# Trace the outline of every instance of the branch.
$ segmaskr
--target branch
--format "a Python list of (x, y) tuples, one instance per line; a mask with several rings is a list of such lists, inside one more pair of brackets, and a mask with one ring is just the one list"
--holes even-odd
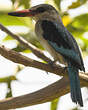
[(63, 76), (63, 78), (56, 82), (51, 85), (48, 86), (42, 89), (41, 89), (38, 91), (28, 94), (16, 97), (14, 97), (6, 99), (0, 101), (0, 110), (5, 110), (18, 108), (30, 106), (38, 104), (42, 104), (43, 103), (48, 102), (57, 98), (63, 95), (68, 93), (70, 91), (69, 82), (68, 78), (64, 78)]
[(58, 97), (60, 97), (60, 96), (69, 92), (69, 86), (68, 84), (69, 82), (67, 78), (62, 78), (62, 79), (56, 82), (51, 85), (47, 86), (46, 88), (40, 89), (40, 90), (33, 93), (28, 94), (16, 97), (14, 97), (3, 100), (0, 101), (0, 110), (5, 110), (18, 108), (23, 107), (34, 105), (43, 103), (48, 102)]
[(4, 46), (0, 46), (0, 54), (4, 57), (16, 63), (23, 64), (25, 66), (27, 66), (37, 68), (48, 72), (52, 72), (53, 73), (58, 74), (58, 70), (59, 71), (59, 75), (61, 75), (62, 74), (63, 76), (63, 72), (64, 70), (62, 69), (65, 69), (59, 66), (52, 65), (52, 68), (51, 65), (37, 61), (33, 59), (27, 57), (13, 50), (9, 49)]
[[(50, 64), (43, 63), (35, 60), (27, 57), (13, 50), (9, 49), (4, 46), (0, 46), (0, 54), (4, 57), (16, 63), (23, 64), (25, 66), (33, 67), (39, 69), (49, 72), (59, 75), (65, 76), (65, 77), (69, 76), (67, 74), (67, 69), (66, 71), (63, 69), (65, 68), (58, 65), (55, 65), (55, 64), (51, 66)], [(88, 81), (88, 77), (87, 73), (83, 74), (81, 71), (80, 74), (79, 74), (82, 80), (86, 81), (84, 82)]]
[(51, 60), (43, 54), (43, 52), (39, 49), (35, 47), (35, 46), (28, 42), (23, 38), (15, 34), (10, 31), (5, 27), (1, 24), (0, 25), (0, 29), (5, 32), (13, 38), (17, 40), (18, 41), (27, 48), (28, 48), (38, 57), (42, 59), (47, 62), (51, 62)]

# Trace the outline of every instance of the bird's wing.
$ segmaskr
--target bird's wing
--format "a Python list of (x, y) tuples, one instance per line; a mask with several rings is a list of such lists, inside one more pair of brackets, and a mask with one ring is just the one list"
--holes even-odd
[(80, 51), (79, 52), (79, 48), (75, 40), (71, 34), (67, 30), (63, 25), (59, 25), (59, 24), (52, 21), (47, 20), (43, 20), (41, 23), (41, 26), (43, 31), (43, 35), (44, 39), (46, 39), (51, 46), (65, 58), (68, 60), (71, 60), (81, 66), (83, 66), (83, 63)]

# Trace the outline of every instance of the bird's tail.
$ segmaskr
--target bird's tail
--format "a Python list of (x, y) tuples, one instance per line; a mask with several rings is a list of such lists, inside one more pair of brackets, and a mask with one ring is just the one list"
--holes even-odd
[(68, 73), (70, 82), (71, 90), (71, 95), (72, 101), (76, 103), (77, 105), (77, 103), (81, 106), (83, 106), (82, 96), (80, 86), (80, 82), (78, 73), (78, 69), (71, 65), (71, 63), (69, 63), (68, 66)]

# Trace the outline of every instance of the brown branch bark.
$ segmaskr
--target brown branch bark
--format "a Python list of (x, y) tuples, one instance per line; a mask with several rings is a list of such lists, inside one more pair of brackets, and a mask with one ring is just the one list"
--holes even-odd
[(59, 70), (59, 74), (62, 75), (63, 75), (64, 70), (62, 69), (65, 69), (59, 66), (52, 65), (52, 68), (51, 65), (40, 62), (33, 59), (27, 57), (17, 52), (7, 48), (4, 46), (0, 46), (0, 54), (4, 57), (16, 63), (23, 64), (25, 66), (27, 66), (37, 68), (48, 72), (52, 72), (53, 73), (58, 74), (58, 72)]
[(62, 79), (56, 82), (51, 85), (47, 86), (47, 87), (33, 93), (28, 94), (16, 97), (14, 97), (3, 100), (0, 101), (0, 110), (5, 110), (18, 108), (23, 107), (34, 105), (43, 103), (48, 102), (58, 97), (60, 97), (60, 96), (69, 92), (69, 86), (68, 84), (69, 82), (67, 78), (62, 78)]
[(1, 24), (0, 25), (0, 29), (5, 32), (13, 38), (20, 42), (21, 44), (28, 48), (38, 57), (42, 59), (47, 62), (51, 62), (51, 60), (43, 54), (43, 52), (39, 49), (35, 47), (35, 46), (28, 42), (23, 38), (15, 34), (10, 31), (4, 26)]
[[(0, 46), (0, 54), (6, 58), (16, 63), (23, 64), (25, 66), (33, 67), (36, 68), (49, 72), (59, 75), (66, 76), (64, 77), (69, 76), (67, 74), (67, 70), (65, 70), (63, 69), (65, 68), (58, 65), (54, 65), (56, 64), (52, 65), (52, 68), (51, 65), (40, 62), (27, 57), (19, 53), (7, 48), (3, 46)], [(85, 82), (88, 81), (88, 77), (87, 73), (83, 74), (85, 73), (80, 72), (80, 74), (79, 74), (81, 79), (85, 81)]]
[(51, 85), (48, 86), (42, 89), (41, 89), (38, 91), (28, 94), (16, 97), (14, 97), (6, 99), (0, 101), (0, 110), (5, 110), (18, 108), (30, 106), (38, 104), (42, 104), (43, 103), (48, 102), (55, 99), (56, 98), (57, 98), (69, 92), (70, 91), (69, 82), (68, 78), (64, 77), (66, 78), (63, 77), (63, 78), (56, 82)]

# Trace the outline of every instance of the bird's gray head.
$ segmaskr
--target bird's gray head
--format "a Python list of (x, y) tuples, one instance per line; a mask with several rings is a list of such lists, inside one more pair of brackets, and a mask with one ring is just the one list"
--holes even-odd
[(47, 4), (42, 4), (35, 6), (29, 9), (32, 10), (37, 14), (42, 14), (46, 12), (50, 12), (49, 13), (53, 11), (55, 11), (55, 13), (57, 13), (56, 9), (51, 5)]
[(37, 19), (41, 19), (41, 17), (44, 18), (42, 17), (49, 16), (47, 17), (52, 16), (54, 16), (58, 13), (54, 7), (48, 4), (39, 4), (41, 5), (37, 5), (29, 9), (24, 10), (20, 11), (19, 11), (8, 13), (8, 15), (16, 16), (21, 17), (29, 17), (27, 16), (32, 17), (33, 17)]

